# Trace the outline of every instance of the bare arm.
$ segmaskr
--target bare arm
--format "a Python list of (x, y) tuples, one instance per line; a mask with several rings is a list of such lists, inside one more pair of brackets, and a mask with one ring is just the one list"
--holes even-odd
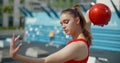
[(84, 46), (81, 46), (84, 44), (73, 43), (68, 45), (59, 51), (55, 53), (48, 56), (49, 57), (41, 58), (32, 58), (24, 56), (17, 54), (21, 46), (21, 44), (16, 47), (15, 48), (15, 43), (18, 41), (19, 37), (19, 36), (15, 38), (13, 34), (13, 39), (10, 45), (10, 56), (14, 59), (19, 61), (23, 63), (64, 63), (65, 61), (69, 61), (68, 60), (77, 58), (79, 54), (80, 56), (80, 53), (82, 58), (82, 59), (87, 56), (82, 55), (84, 52), (80, 52), (85, 50), (85, 48)]
[(14, 59), (19, 61), (23, 63), (45, 63), (45, 59), (43, 58), (33, 58), (20, 55), (16, 55), (16, 57), (14, 57)]
[(90, 33), (91, 31), (91, 22), (89, 18), (89, 10), (88, 10), (85, 15), (86, 23), (86, 28)]
[(46, 56), (47, 62), (56, 63), (62, 63), (69, 60), (77, 58), (81, 53), (81, 59), (82, 59), (86, 56), (82, 55), (83, 52), (81, 52), (85, 50), (85, 46), (84, 48), (83, 44), (79, 43), (81, 44), (77, 43), (73, 42), (75, 43), (72, 43), (68, 45), (62, 49), (55, 53), (47, 57)]

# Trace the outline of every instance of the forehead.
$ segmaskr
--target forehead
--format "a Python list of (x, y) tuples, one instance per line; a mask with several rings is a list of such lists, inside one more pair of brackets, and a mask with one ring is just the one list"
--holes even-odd
[(63, 13), (62, 15), (61, 13), (60, 20), (61, 21), (62, 21), (66, 19), (70, 19), (74, 17), (70, 14), (68, 13)]

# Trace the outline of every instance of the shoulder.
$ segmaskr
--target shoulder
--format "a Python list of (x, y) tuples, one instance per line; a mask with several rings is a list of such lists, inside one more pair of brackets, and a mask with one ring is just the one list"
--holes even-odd
[(79, 41), (73, 41), (66, 46), (67, 47), (71, 49), (71, 51), (73, 51), (77, 50), (79, 54), (80, 53), (83, 51), (84, 52), (88, 51), (89, 48), (86, 42), (81, 40)]
[(89, 48), (88, 48), (87, 44), (83, 41), (74, 41), (70, 42), (69, 44), (67, 44), (65, 48), (68, 48), (66, 49), (71, 51), (72, 52), (78, 51), (75, 53), (78, 54), (82, 53), (87, 52)]
[(86, 46), (87, 45), (87, 41), (84, 39), (79, 38), (81, 39), (72, 40), (67, 43), (67, 45), (71, 45), (74, 46), (74, 45), (79, 47)]
[(86, 43), (81, 41), (77, 41), (73, 42), (67, 45), (66, 47), (70, 49), (67, 50), (69, 50), (74, 53), (76, 54), (72, 54), (76, 56), (74, 59), (80, 59), (78, 60), (83, 59), (87, 57), (89, 53), (88, 52), (88, 48)]
[(87, 44), (83, 41), (73, 41), (69, 43), (65, 46), (74, 47), (72, 46), (76, 47), (80, 48), (79, 47), (81, 48), (82, 47), (87, 47)]

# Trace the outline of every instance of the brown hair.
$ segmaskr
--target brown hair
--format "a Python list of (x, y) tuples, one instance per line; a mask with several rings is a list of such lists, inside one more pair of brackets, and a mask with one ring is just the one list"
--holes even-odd
[(83, 31), (84, 36), (86, 37), (87, 41), (89, 41), (91, 45), (92, 39), (91, 33), (87, 30), (86, 31), (85, 24), (86, 26), (86, 21), (82, 13), (82, 11), (79, 5), (76, 5), (72, 8), (74, 9), (67, 9), (63, 10), (61, 14), (64, 13), (68, 13), (74, 16), (75, 17), (79, 17), (80, 19), (80, 24)]

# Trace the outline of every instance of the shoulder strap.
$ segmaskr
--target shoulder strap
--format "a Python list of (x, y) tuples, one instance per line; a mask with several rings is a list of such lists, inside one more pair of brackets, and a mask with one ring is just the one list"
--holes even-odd
[(67, 45), (73, 42), (75, 42), (79, 41), (83, 42), (89, 47), (90, 46), (89, 42), (85, 39), (81, 38), (73, 40), (72, 40), (67, 43)]

